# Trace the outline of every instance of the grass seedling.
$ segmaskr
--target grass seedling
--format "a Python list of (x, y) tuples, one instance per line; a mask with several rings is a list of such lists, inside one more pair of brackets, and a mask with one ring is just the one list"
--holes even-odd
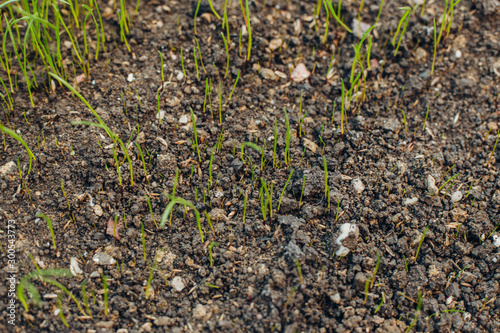
[[(418, 255), (422, 244), (425, 237), (427, 230), (428, 232), (429, 226), (426, 226), (426, 227), (423, 233), (419, 242), (419, 243), (415, 257), (414, 261), (416, 262), (417, 260)], [(405, 260), (406, 262), (406, 259)]]
[(438, 189), (438, 193), (440, 193), (440, 192), (446, 185), (446, 184), (461, 174), (459, 173), (456, 174), (449, 179)]
[(434, 21), (434, 50), (433, 61), (431, 71), (431, 75), (433, 74), (434, 70), (437, 47), (439, 45), (442, 35), (446, 22), (446, 21), (448, 2), (449, 1), (445, 0), (445, 7), (442, 18), (441, 19), (442, 21), (439, 34), (436, 39), (437, 30), (436, 32), (436, 27), (435, 18)]
[(9, 128), (6, 127), (0, 123), (0, 131), (6, 133), (19, 142), (24, 146), (27, 152), (30, 159), (29, 165), (28, 176), (30, 173), (32, 165), (32, 161), (35, 160), (36, 162), (36, 159), (33, 153), (32, 153), (24, 139), (20, 138), (22, 137)]
[(209, 5), (213, 13), (217, 18), (218, 19), (220, 20), (221, 18), (220, 16), (215, 9), (212, 3), (212, 0), (208, 0)]
[(29, 309), (28, 304), (24, 296), (24, 292), (27, 291), (36, 306), (40, 305), (41, 301), (40, 293), (38, 291), (35, 285), (29, 281), (35, 278), (40, 279), (43, 283), (47, 283), (59, 289), (68, 295), (76, 304), (81, 313), (85, 316), (85, 312), (76, 298), (69, 290), (60, 283), (51, 277), (72, 277), (71, 271), (69, 269), (50, 268), (46, 269), (38, 269), (22, 277), (17, 287), (17, 296), (27, 313)]
[(216, 234), (216, 233), (213, 227), (210, 215), (205, 211), (204, 213), (207, 220), (207, 223), (210, 228), (211, 229), (214, 236), (215, 238)]
[[(150, 197), (147, 195), (145, 195), (147, 203), (148, 203), (148, 205), (152, 219), (157, 229), (158, 229), (158, 226), (155, 219), (151, 203)], [(117, 216), (116, 217), (117, 219)]]
[(416, 309), (414, 317), (410, 325), (406, 331), (405, 332), (405, 333), (409, 333), (413, 328), (416, 324), (420, 313), (420, 309), (422, 304), (422, 292), (420, 291), (419, 290), (418, 297), (417, 309)]
[(338, 23), (350, 33), (352, 33), (352, 30), (347, 27), (342, 21), (340, 18), (341, 2), (339, 1), (338, 9), (338, 13), (335, 13), (335, 12), (332, 5), (330, 1), (326, 0), (323, 0), (324, 5), (330, 12)]
[(324, 181), (325, 189), (324, 187), (325, 194), (325, 198), (329, 197), (328, 196), (328, 171), (327, 164), (325, 156), (323, 156), (324, 175)]
[(261, 209), (263, 220), (266, 221), (267, 219), (267, 202), (264, 197), (264, 192), (263, 185), (260, 189), (259, 194), (259, 196), (261, 204)]
[(57, 306), (59, 311), (59, 316), (65, 327), (69, 328), (69, 325), (65, 318), (62, 307), (62, 303), (61, 299), (63, 295), (64, 294), (60, 293), (57, 298)]
[(195, 143), (198, 156), (199, 161), (201, 164), (201, 157), (199, 147), (197, 132), (195, 116), (193, 111), (192, 108), (190, 108), (192, 124), (193, 126)]
[(172, 195), (171, 200), (171, 201), (167, 206), (162, 216), (161, 222), (160, 224), (160, 228), (163, 229), (164, 227), (168, 216), (172, 210), (174, 205), (177, 204), (181, 204), (185, 206), (187, 206), (193, 209), (196, 217), (199, 232), (200, 234), (202, 244), (204, 240), (203, 232), (201, 226), (200, 216), (199, 212), (194, 205), (190, 202), (178, 197), (173, 197)]
[(262, 177), (261, 180), (262, 186), (264, 190), (264, 195), (265, 193), (267, 198), (265, 201), (267, 202), (269, 206), (269, 212), (270, 218), (272, 221), (273, 215), (272, 203), (273, 191), (273, 183), (271, 182), (269, 182), (269, 188), (266, 183), (266, 182)]
[(365, 282), (364, 299), (363, 303), (361, 304), (365, 305), (368, 298), (368, 294), (370, 285), (370, 281), (373, 281), (373, 278), (367, 278)]
[(273, 168), (275, 169), (277, 165), (276, 163), (276, 159), (277, 141), (277, 120), (275, 117), (274, 128), (274, 138), (273, 155)]
[(220, 127), (221, 125), (222, 127), (222, 118), (221, 113), (222, 107), (222, 103), (221, 86), (221, 82), (219, 82), (218, 89), (219, 108), (218, 110), (219, 114)]
[(207, 72), (204, 66), (204, 64), (202, 59), (202, 55), (199, 43), (198, 38), (194, 37), (197, 45), (198, 53), (200, 60), (201, 65), (205, 73), (206, 76), (207, 74)]
[(183, 58), (183, 50), (181, 46), (180, 48), (180, 55), (182, 70), (185, 78), (187, 78), (187, 76), (184, 65)]
[(195, 65), (196, 73), (196, 77), (198, 81), (200, 79), (199, 74), (199, 70), (197, 58), (196, 52), (196, 48), (193, 48), (193, 53)]
[(299, 210), (302, 206), (302, 200), (305, 187), (305, 182), (306, 182), (305, 178), (305, 174), (303, 177), (303, 183), (302, 187), (301, 192), (299, 203)]
[(404, 110), (402, 108), (401, 112), (402, 111), (404, 126), (405, 130), (405, 134), (406, 136), (408, 131), (407, 126), (407, 122)]
[(147, 282), (145, 293), (145, 298), (148, 299), (149, 297), (149, 293), (151, 285), (151, 284), (154, 274), (156, 267), (157, 262), (156, 257), (153, 261), (153, 264), (151, 268), (150, 269), (150, 273)]
[(396, 56), (403, 36), (406, 30), (410, 17), (411, 12), (411, 8), (409, 7), (401, 7), (398, 9), (402, 10), (406, 10), (399, 22), (396, 32), (392, 41), (392, 45), (394, 46), (395, 42), (400, 30), (403, 23), (404, 22), (403, 30), (399, 36), (399, 40), (397, 46), (395, 50), (394, 56)]
[(102, 120), (98, 114), (82, 95), (75, 90), (69, 83), (58, 76), (52, 73), (47, 73), (51, 76), (57, 80), (62, 84), (80, 99), (92, 112), (97, 119), (100, 124), (95, 124), (87, 122), (72, 122), (72, 124), (78, 124), (89, 125), (101, 128), (105, 130), (108, 135), (114, 142), (118, 141), (129, 164), (131, 185), (132, 186), (134, 185), (133, 176), (133, 169), (132, 162), (128, 154), (128, 150), (125, 146), (120, 138), (110, 130)]
[(290, 128), (289, 120), (287, 112), (285, 108), (283, 108), (283, 109), (285, 113), (286, 133), (286, 139), (284, 156), (284, 160), (286, 165), (291, 165), (290, 150), (291, 133)]
[(256, 143), (249, 142), (245, 142), (241, 144), (241, 152), (240, 156), (243, 163), (245, 163), (243, 156), (244, 156), (244, 147), (247, 146), (259, 152), (260, 153), (262, 153), (262, 148), (255, 144)]
[(302, 285), (304, 284), (303, 277), (301, 269), (301, 265), (298, 259), (295, 259), (295, 262), (299, 276), (301, 286)]
[(84, 304), (85, 307), (89, 316), (92, 317), (91, 311), (89, 305), (86, 288), (86, 286), (88, 282), (86, 279), (81, 285), (81, 293)]
[(376, 274), (377, 274), (379, 268), (381, 257), (381, 256), (380, 252), (377, 252), (377, 258), (376, 265), (374, 269), (374, 271), (372, 275), (372, 278), (370, 286), (370, 291), (373, 287), (374, 283)]
[(450, 6), (447, 17), (447, 21), (448, 21), (446, 29), (446, 34), (445, 38), (447, 38), (449, 34), (453, 20), (454, 7), (462, 0), (458, 0), (455, 2), (452, 1), (454, 0), (450, 0)]
[(427, 107), (426, 115), (425, 117), (423, 126), (422, 131), (426, 130), (425, 129), (426, 122), (428, 117), (429, 111), (429, 107)]
[(141, 223), (141, 238), (143, 250), (143, 255), (145, 263), (147, 263), (146, 249), (145, 236), (144, 223)]
[(165, 82), (164, 79), (164, 73), (163, 60), (163, 56), (161, 52), (159, 50), (158, 52), (160, 56), (161, 62), (161, 78), (162, 86), (163, 88), (163, 83)]
[(386, 293), (382, 292), (382, 296), (381, 300), (379, 304), (374, 312), (375, 315), (378, 311), (379, 311), (381, 307), (385, 302), (385, 294)]
[(214, 146), (214, 149), (212, 151), (209, 164), (209, 178), (210, 186), (214, 185), (213, 184), (212, 179), (212, 170), (213, 158), (216, 150)]
[(500, 131), (497, 131), (497, 137), (492, 151), (490, 155), (486, 164), (486, 167), (488, 167), (490, 163), (491, 159), (493, 156), (499, 139), (500, 135)]
[(246, 194), (244, 197), (244, 203), (243, 212), (242, 223), (245, 224), (246, 211), (247, 207), (247, 201), (248, 197)]
[(217, 242), (211, 242), (209, 245), (208, 249), (210, 262), (210, 266), (213, 266), (213, 257), (212, 250), (214, 246), (219, 246), (219, 243)]
[(382, 10), (385, 0), (382, 0), (380, 5), (378, 13), (375, 24), (376, 25), (378, 24)]
[(195, 36), (197, 34), (196, 25), (197, 22), (196, 21), (197, 17), (201, 2), (201, 0), (198, 0), (197, 6), (195, 11), (194, 18), (194, 32)]
[(228, 104), (231, 99), (232, 96), (235, 90), (235, 88), (239, 79), (240, 74), (240, 70), (238, 70), (236, 79), (230, 94), (227, 101), (226, 100), (226, 105)]
[(226, 59), (227, 57), (226, 66), (226, 71), (224, 77), (224, 79), (226, 79), (229, 69), (229, 49), (228, 44), (223, 32), (221, 32), (221, 36), (222, 36), (225, 47), (226, 53)]
[(104, 313), (106, 317), (108, 314), (108, 291), (107, 276), (105, 275), (102, 276), (102, 281), (104, 292), (103, 296), (104, 302)]
[(57, 250), (55, 239), (55, 236), (53, 228), (51, 219), (47, 216), (43, 214), (40, 213), (36, 215), (39, 217), (45, 219), (48, 225), (50, 233), (51, 233), (53, 245), (54, 245), (54, 249)]

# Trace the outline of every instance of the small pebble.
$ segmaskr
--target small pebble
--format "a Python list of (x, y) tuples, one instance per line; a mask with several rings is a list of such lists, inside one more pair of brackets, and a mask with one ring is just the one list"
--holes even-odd
[(458, 49), (455, 53), (455, 57), (458, 59), (460, 59), (462, 55), (462, 52), (459, 50)]
[(185, 287), (185, 286), (184, 282), (183, 282), (181, 277), (176, 276), (176, 277), (173, 278), (171, 282), (171, 286), (178, 292), (181, 292)]
[(103, 211), (101, 206), (99, 205), (95, 205), (94, 208), (94, 212), (97, 216), (101, 217), (103, 215)]
[(131, 82), (135, 80), (134, 76), (132, 73), (128, 75), (127, 80), (129, 82)]
[(418, 198), (416, 197), (412, 197), (414, 198), (409, 198), (405, 199), (404, 204), (405, 205), (409, 206), (412, 205), (416, 204), (418, 202)]
[(438, 193), (438, 189), (436, 185), (435, 184), (435, 179), (430, 175), (428, 175), (427, 180), (427, 187), (430, 195), (435, 195)]
[(352, 180), (352, 184), (354, 188), (355, 191), (359, 194), (361, 194), (365, 188), (362, 182), (359, 178), (357, 178)]
[(461, 200), (463, 195), (462, 194), (460, 191), (457, 191), (453, 193), (451, 197), (451, 201), (455, 203)]

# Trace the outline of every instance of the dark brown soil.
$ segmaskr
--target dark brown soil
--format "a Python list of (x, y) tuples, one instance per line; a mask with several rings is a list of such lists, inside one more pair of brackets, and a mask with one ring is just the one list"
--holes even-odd
[[(0, 331), (19, 332), (164, 332), (407, 332), (500, 332), (500, 247), (495, 245), (500, 221), (500, 147), (492, 154), (499, 124), (500, 64), (500, 14), (497, 2), (464, 0), (456, 6), (451, 31), (438, 47), (435, 72), (430, 75), (434, 47), (432, 21), (441, 17), (445, 4), (428, 2), (422, 18), (419, 7), (412, 15), (396, 57), (391, 42), (407, 2), (385, 2), (379, 25), (372, 33), (371, 69), (367, 71), (366, 100), (353, 102), (347, 113), (347, 123), (341, 132), (341, 78), (348, 88), (357, 37), (332, 22), (326, 43), (321, 43), (324, 33), (325, 10), (315, 32), (313, 12), (316, 1), (250, 1), (253, 43), (250, 61), (246, 61), (247, 36), (243, 35), (241, 57), (238, 48), (238, 33), (245, 24), (238, 1), (233, 0), (229, 16), (231, 36), (229, 73), (225, 79), (226, 55), (221, 35), (221, 22), (211, 15), (208, 3), (202, 2), (196, 29), (205, 71), (200, 64), (198, 80), (194, 62), (193, 3), (189, 1), (143, 1), (129, 36), (132, 54), (123, 45), (108, 42), (108, 52), (90, 66), (91, 77), (78, 85), (81, 93), (126, 145), (130, 137), (134, 184), (130, 182), (129, 167), (122, 150), (118, 149), (123, 186), (119, 182), (111, 141), (103, 129), (71, 124), (75, 120), (97, 121), (81, 101), (59, 86), (53, 95), (44, 90), (36, 92), (34, 109), (20, 81), (13, 112), (0, 116), (0, 122), (19, 131), (37, 158), (28, 176), (28, 156), (22, 146), (6, 134), (0, 156), (0, 167), (19, 159), (26, 185), (21, 182), (17, 165), (0, 176), (0, 201), (2, 282), (9, 278), (7, 219), (16, 220), (17, 277), (45, 268), (70, 268), (70, 260), (77, 261), (82, 273), (72, 277), (56, 277), (84, 307), (84, 295), (89, 299), (90, 315), (85, 316), (68, 296), (62, 298), (62, 311), (70, 328), (66, 328), (57, 312), (57, 288), (34, 278), (43, 303), (37, 308), (27, 293), (29, 312), (16, 300), (16, 327), (7, 323), (8, 285), (0, 283)], [(193, 209), (175, 206), (173, 217), (163, 230), (157, 228), (173, 190), (176, 168), (180, 169), (175, 195), (193, 203), (201, 213), (204, 242), (200, 238)], [(263, 180), (273, 185), (272, 218), (263, 219), (259, 193)], [(360, 20), (373, 25), (380, 4), (365, 1)], [(358, 15), (359, 2), (343, 3), (342, 17), (349, 27)], [(165, 82), (161, 91), (162, 122), (158, 124), (157, 91), (162, 84), (158, 51), (163, 54)], [(350, 223), (354, 231), (341, 243), (351, 251), (340, 258), (338, 242), (343, 224)], [(290, 79), (290, 72), (301, 62), (312, 74), (300, 83)], [(243, 162), (239, 154), (244, 141), (266, 146), (262, 171), (260, 153), (247, 145)], [(291, 165), (285, 165), (286, 127), (284, 107), (289, 117)], [(212, 83), (211, 105), (203, 112), (206, 78)], [(428, 175), (435, 179), (438, 188), (455, 175), (436, 196), (429, 192)], [(201, 163), (195, 146), (190, 107), (195, 112)], [(52, 218), (57, 249), (53, 246), (49, 229), (39, 212)], [(323, 160), (327, 163), (331, 205), (325, 197)], [(107, 32), (120, 33), (116, 18), (106, 18)], [(273, 164), (274, 127), (277, 119), (276, 168)], [(333, 74), (326, 78), (333, 49), (335, 58)], [(293, 174), (278, 210), (281, 193), (292, 170)], [(186, 78), (182, 78), (180, 46), (183, 50)], [(140, 143), (146, 164), (145, 170), (135, 143)], [(273, 40), (281, 38), (284, 44), (272, 52)], [(103, 276), (107, 276), (108, 302), (104, 298)], [(239, 79), (230, 102), (226, 103), (239, 71)], [(118, 237), (113, 237), (113, 218), (117, 215)], [(153, 267), (154, 273), (146, 299), (147, 280)], [(224, 1), (213, 1), (221, 14)], [(185, 287), (179, 291), (174, 287), (180, 282)], [(222, 101), (217, 97), (220, 82)], [(211, 216), (211, 229), (205, 212)]]

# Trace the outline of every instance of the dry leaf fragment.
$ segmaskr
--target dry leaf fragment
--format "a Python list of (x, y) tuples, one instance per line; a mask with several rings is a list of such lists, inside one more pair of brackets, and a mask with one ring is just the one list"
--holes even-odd
[(121, 238), (119, 234), (119, 231), (124, 225), (122, 220), (119, 216), (117, 220), (116, 226), (115, 227), (115, 222), (113, 217), (112, 216), (108, 219), (107, 224), (106, 234), (109, 235), (113, 236), (117, 239), (120, 240)]

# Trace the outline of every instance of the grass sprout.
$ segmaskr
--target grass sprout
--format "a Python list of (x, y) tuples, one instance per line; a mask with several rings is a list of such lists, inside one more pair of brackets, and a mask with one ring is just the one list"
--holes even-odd
[(162, 216), (160, 227), (162, 229), (164, 228), (166, 221), (175, 204), (180, 204), (192, 208), (195, 214), (197, 222), (199, 232), (201, 239), (202, 244), (204, 240), (203, 232), (201, 226), (200, 216), (199, 212), (194, 205), (190, 202), (182, 198), (172, 196), (171, 201), (167, 206)]
[(28, 154), (30, 160), (28, 173), (29, 175), (31, 170), (32, 164), (33, 160), (37, 161), (35, 157), (29, 148), (27, 144), (24, 139), (20, 138), (22, 137), (9, 128), (6, 127), (0, 123), (0, 131), (6, 133), (19, 142), (24, 146)]
[(406, 10), (399, 22), (396, 32), (392, 41), (392, 45), (394, 46), (397, 37), (400, 31), (402, 25), (403, 25), (403, 29), (400, 35), (399, 36), (399, 40), (394, 53), (394, 56), (396, 56), (403, 36), (406, 30), (410, 17), (411, 11), (411, 7), (401, 7), (398, 9), (402, 10)]
[(39, 213), (37, 216), (44, 219), (47, 223), (52, 237), (52, 241), (54, 246), (55, 251), (57, 249), (55, 240), (55, 236), (53, 228), (51, 219), (47, 216), (43, 214)]

